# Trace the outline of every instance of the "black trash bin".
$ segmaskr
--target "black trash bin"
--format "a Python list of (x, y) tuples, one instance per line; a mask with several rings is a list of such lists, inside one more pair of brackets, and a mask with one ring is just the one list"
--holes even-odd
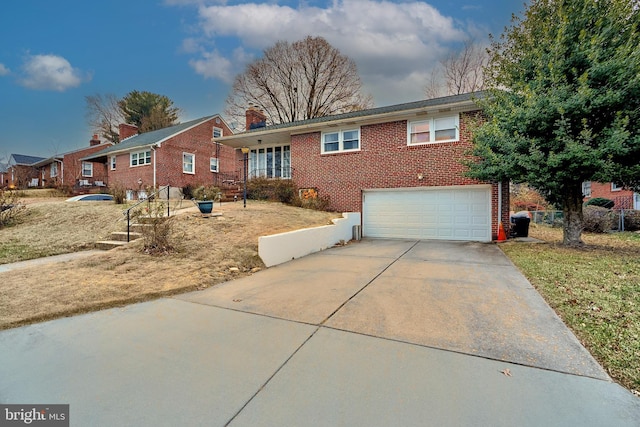
[(513, 225), (511, 231), (512, 237), (528, 237), (528, 234), (530, 222), (530, 218), (528, 212), (519, 212), (511, 216), (511, 221)]

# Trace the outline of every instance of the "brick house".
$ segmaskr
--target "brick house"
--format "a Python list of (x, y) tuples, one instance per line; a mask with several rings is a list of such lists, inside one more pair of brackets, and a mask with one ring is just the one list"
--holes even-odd
[(225, 136), (232, 133), (225, 121), (217, 114), (154, 131), (138, 134), (135, 126), (126, 124), (120, 125), (120, 143), (114, 145), (81, 159), (82, 161), (99, 162), (106, 166), (109, 187), (117, 185), (126, 188), (129, 198), (144, 194), (148, 188), (156, 188), (168, 185), (179, 189), (188, 185), (196, 186), (207, 184), (215, 185), (227, 178), (235, 180), (239, 166), (232, 148), (213, 142), (213, 138)]
[(2, 186), (10, 188), (20, 188), (35, 187), (39, 186), (40, 181), (38, 168), (33, 165), (45, 159), (41, 157), (17, 154), (11, 154), (2, 174)]
[(585, 202), (593, 198), (605, 198), (611, 200), (615, 203), (614, 209), (631, 209), (640, 210), (640, 194), (616, 185), (616, 184), (610, 182), (606, 183), (601, 183), (588, 181), (583, 183), (583, 194)]
[(264, 127), (249, 126), (250, 121), (260, 120), (247, 116), (247, 128), (245, 132), (216, 140), (237, 149), (236, 155), (239, 160), (243, 159), (242, 147), (247, 151), (248, 177), (293, 179), (298, 189), (314, 189), (312, 193), (330, 199), (330, 208), (337, 211), (361, 213), (362, 234), (366, 237), (488, 241), (497, 239), (500, 222), (509, 227), (509, 187), (507, 182), (481, 182), (466, 177), (462, 160), (469, 159), (468, 150), (472, 147), (470, 125), (481, 116), (472, 94), (464, 94)]
[(8, 172), (9, 172), (8, 168), (8, 164), (0, 162), (0, 189), (5, 188), (8, 184)]
[(33, 164), (39, 171), (39, 186), (44, 187), (55, 187), (64, 186), (73, 189), (73, 193), (78, 193), (95, 191), (99, 191), (107, 186), (108, 181), (106, 165), (99, 162), (82, 161), (83, 158), (113, 145), (109, 142), (102, 143), (97, 135), (93, 135), (88, 147), (72, 151), (48, 158), (42, 160)]

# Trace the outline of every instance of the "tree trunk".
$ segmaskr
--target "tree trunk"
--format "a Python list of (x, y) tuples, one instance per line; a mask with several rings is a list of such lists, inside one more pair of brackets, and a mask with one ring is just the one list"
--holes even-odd
[(568, 194), (565, 195), (563, 202), (564, 223), (563, 228), (563, 244), (567, 246), (579, 246), (584, 244), (581, 238), (581, 236), (583, 229), (583, 213), (582, 209), (583, 203), (583, 198), (581, 189), (579, 186), (577, 191), (573, 190)]

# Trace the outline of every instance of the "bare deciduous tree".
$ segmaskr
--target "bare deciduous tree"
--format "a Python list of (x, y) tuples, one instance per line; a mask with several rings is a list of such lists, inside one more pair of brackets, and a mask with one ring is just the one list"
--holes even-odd
[(86, 107), (86, 115), (88, 124), (103, 137), (114, 143), (119, 143), (119, 136), (118, 127), (120, 123), (125, 123), (125, 119), (118, 104), (119, 100), (114, 94), (108, 94), (104, 95), (96, 94), (85, 97)]
[(488, 63), (488, 55), (485, 49), (472, 39), (468, 39), (464, 44), (460, 51), (450, 53), (448, 56), (441, 60), (431, 73), (429, 77), (429, 81), (425, 87), (425, 94), (428, 98), (432, 98), (445, 95), (455, 95), (459, 94), (479, 91), (485, 89), (484, 70)]
[(302, 40), (292, 43), (280, 41), (264, 51), (263, 57), (248, 65), (243, 73), (236, 76), (231, 93), (227, 100), (226, 114), (230, 117), (240, 119), (248, 106), (256, 106), (262, 109), (267, 116), (269, 124), (285, 123), (364, 109), (373, 106), (372, 98), (362, 94), (362, 84), (354, 61), (343, 55), (323, 38), (309, 36)]

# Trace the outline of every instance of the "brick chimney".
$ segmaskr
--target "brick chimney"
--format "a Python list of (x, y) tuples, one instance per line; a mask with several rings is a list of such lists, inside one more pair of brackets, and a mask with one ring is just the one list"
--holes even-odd
[(137, 126), (123, 123), (124, 124), (119, 124), (119, 137), (120, 141), (124, 141), (123, 140), (136, 135), (138, 134), (138, 130)]
[(97, 134), (93, 134), (93, 136), (91, 140), (90, 141), (90, 146), (93, 146), (100, 145), (101, 142)]
[(262, 110), (255, 106), (250, 106), (246, 111), (246, 130), (253, 129), (259, 127), (264, 127), (266, 124), (266, 116)]

